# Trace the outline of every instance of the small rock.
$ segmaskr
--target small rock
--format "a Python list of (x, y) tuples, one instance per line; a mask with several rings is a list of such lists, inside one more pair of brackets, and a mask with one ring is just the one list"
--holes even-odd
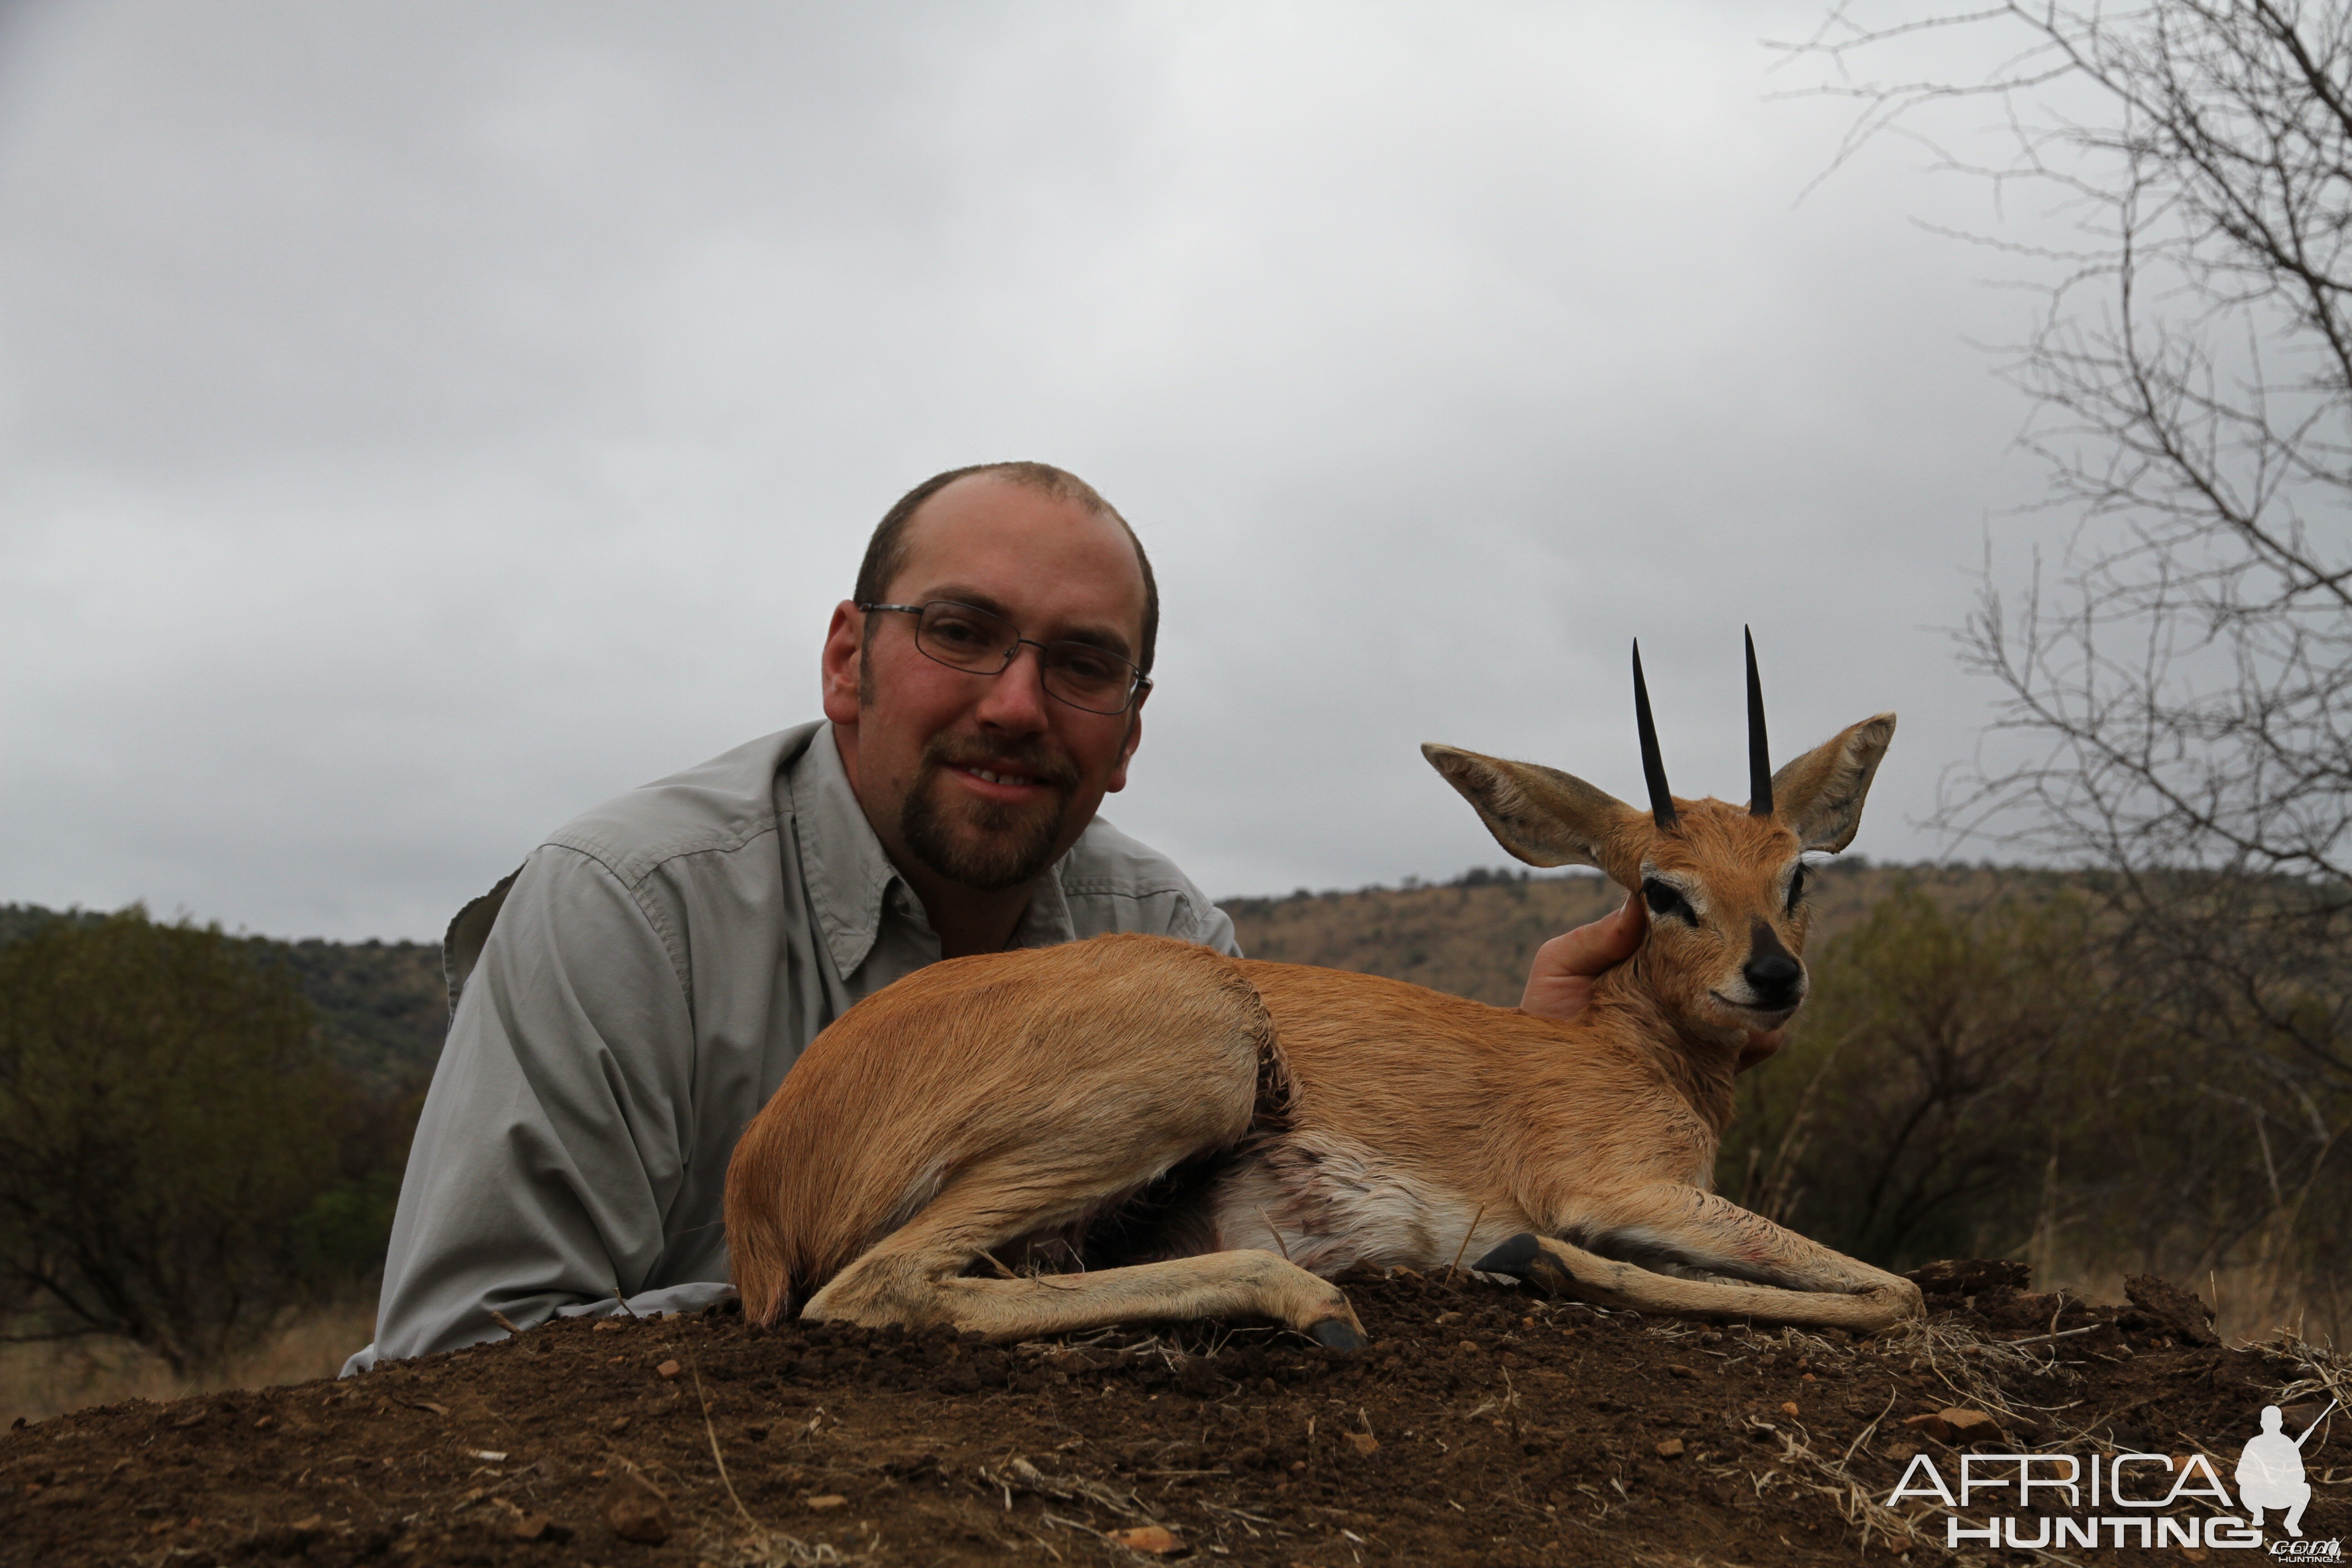
[(525, 1512), (510, 1525), (509, 1531), (514, 1538), (527, 1542), (545, 1542), (559, 1545), (568, 1543), (573, 1534), (572, 1530), (543, 1515)]
[(660, 1545), (671, 1535), (672, 1524), (665, 1493), (631, 1467), (615, 1475), (608, 1492), (604, 1513), (607, 1522), (620, 1539), (644, 1544)]
[(1669, 1363), (1668, 1370), (1671, 1375), (1678, 1378), (1688, 1379), (1696, 1378), (1698, 1374), (1696, 1369), (1681, 1363)]
[(1368, 1432), (1353, 1432), (1346, 1434), (1347, 1440), (1358, 1455), (1368, 1456), (1378, 1451), (1380, 1446), (1375, 1436)]
[(1168, 1555), (1179, 1552), (1183, 1549), (1182, 1542), (1174, 1533), (1161, 1526), (1150, 1525), (1108, 1531), (1106, 1539), (1132, 1551), (1156, 1555)]
[(811, 1497), (805, 1500), (805, 1506), (812, 1510), (821, 1511), (833, 1510), (845, 1506), (848, 1500), (845, 1496), (835, 1494), (828, 1494)]
[(1793, 1418), (1801, 1415), (1799, 1405), (1793, 1402), (1783, 1402), (1779, 1408), (1785, 1415)]
[(1949, 1443), (1952, 1436), (1952, 1428), (1940, 1414), (1928, 1413), (1905, 1418), (1900, 1424), (1905, 1428), (1938, 1442)]
[(1668, 1438), (1655, 1444), (1655, 1452), (1660, 1458), (1672, 1459), (1682, 1458), (1685, 1451), (1685, 1445), (1681, 1438)]
[(656, 1369), (657, 1375), (666, 1380), (671, 1380), (678, 1377), (683, 1370), (679, 1363), (673, 1359), (665, 1361), (657, 1365)]
[(1949, 1429), (1951, 1442), (1960, 1445), (2000, 1437), (2000, 1426), (1992, 1415), (1981, 1411), (1959, 1407), (1949, 1407), (1937, 1413)]

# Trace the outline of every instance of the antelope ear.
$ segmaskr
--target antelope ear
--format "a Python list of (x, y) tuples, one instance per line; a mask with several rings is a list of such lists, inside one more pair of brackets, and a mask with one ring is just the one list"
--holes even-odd
[(1772, 795), (1777, 818), (1796, 833), (1804, 848), (1841, 852), (1855, 837), (1866, 795), (1895, 728), (1896, 715), (1885, 712), (1852, 726), (1816, 749), (1790, 762), (1772, 776)]
[(1501, 847), (1518, 859), (1541, 868), (1580, 863), (1600, 868), (1627, 888), (1639, 884), (1640, 855), (1652, 832), (1649, 815), (1571, 775), (1539, 765), (1501, 760), (1450, 747), (1425, 743), (1421, 750), (1433, 767), (1470, 802)]

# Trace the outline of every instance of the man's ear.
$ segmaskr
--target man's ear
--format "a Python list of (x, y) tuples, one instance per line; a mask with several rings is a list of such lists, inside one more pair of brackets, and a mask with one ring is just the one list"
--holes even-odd
[(1797, 834), (1804, 848), (1842, 852), (1854, 838), (1866, 795), (1896, 726), (1895, 714), (1882, 713), (1854, 725), (1780, 769), (1771, 780), (1775, 816)]
[(1136, 697), (1128, 716), (1129, 727), (1109, 782), (1106, 785), (1106, 793), (1117, 793), (1123, 790), (1126, 784), (1129, 765), (1141, 740), (1141, 710), (1152, 689), (1147, 686)]
[(1500, 760), (1451, 747), (1425, 743), (1421, 749), (1432, 765), (1470, 802), (1502, 847), (1518, 859), (1541, 868), (1580, 863), (1598, 867), (1628, 889), (1639, 885), (1641, 856), (1652, 832), (1649, 816), (1574, 776), (1540, 765)]
[(860, 716), (860, 667), (866, 616), (846, 599), (835, 606), (821, 654), (821, 688), (823, 710), (827, 719), (836, 724), (855, 726)]

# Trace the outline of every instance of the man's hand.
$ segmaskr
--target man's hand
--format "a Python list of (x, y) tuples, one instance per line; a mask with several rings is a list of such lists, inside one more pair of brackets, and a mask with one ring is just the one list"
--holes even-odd
[[(1619, 910), (1545, 942), (1536, 955), (1521, 1003), (1522, 1011), (1561, 1022), (1571, 1022), (1584, 1011), (1598, 977), (1636, 952), (1648, 931), (1647, 910), (1638, 894), (1630, 894)], [(1788, 1026), (1768, 1032), (1749, 1032), (1735, 1069), (1742, 1073), (1777, 1052), (1787, 1040)]]
[(1790, 1026), (1785, 1025), (1769, 1032), (1749, 1032), (1734, 1072), (1744, 1072), (1772, 1056), (1786, 1043)]
[(1524, 1012), (1562, 1022), (1574, 1021), (1589, 1002), (1596, 978), (1629, 957), (1639, 948), (1648, 930), (1647, 910), (1637, 894), (1629, 894), (1624, 904), (1615, 912), (1543, 943), (1534, 960), (1520, 1007)]

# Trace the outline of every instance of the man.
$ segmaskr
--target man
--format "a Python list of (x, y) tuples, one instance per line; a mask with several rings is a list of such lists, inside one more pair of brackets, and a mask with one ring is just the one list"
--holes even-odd
[[(821, 658), (824, 720), (757, 741), (588, 813), (549, 838), (509, 881), (460, 913), (446, 945), (456, 1013), (413, 1145), (387, 1258), (375, 1341), (344, 1369), (482, 1342), (560, 1313), (697, 1309), (728, 1294), (720, 1194), (734, 1140), (817, 1032), (861, 997), (935, 960), (1129, 931), (1170, 935), (1237, 954), (1232, 924), (1171, 862), (1096, 818), (1101, 796), (1121, 789), (1140, 739), (1159, 617), (1157, 589), (1139, 542), (1101, 496), (1062, 469), (1017, 462), (949, 471), (909, 491), (875, 531), (852, 598), (835, 608)], [(1528, 983), (1529, 1010), (1572, 1016), (1595, 974), (1639, 944), (1642, 907), (1633, 900), (1620, 916), (1546, 944)]]
[(2285, 1510), (2282, 1524), (2292, 1537), (2301, 1538), (2300, 1521), (2312, 1496), (2300, 1448), (2319, 1425), (2315, 1421), (2300, 1437), (2287, 1437), (2283, 1429), (2283, 1412), (2277, 1405), (2265, 1405), (2260, 1413), (2261, 1433), (2245, 1443), (2234, 1474), (2252, 1527), (2261, 1528), (2265, 1509)]

